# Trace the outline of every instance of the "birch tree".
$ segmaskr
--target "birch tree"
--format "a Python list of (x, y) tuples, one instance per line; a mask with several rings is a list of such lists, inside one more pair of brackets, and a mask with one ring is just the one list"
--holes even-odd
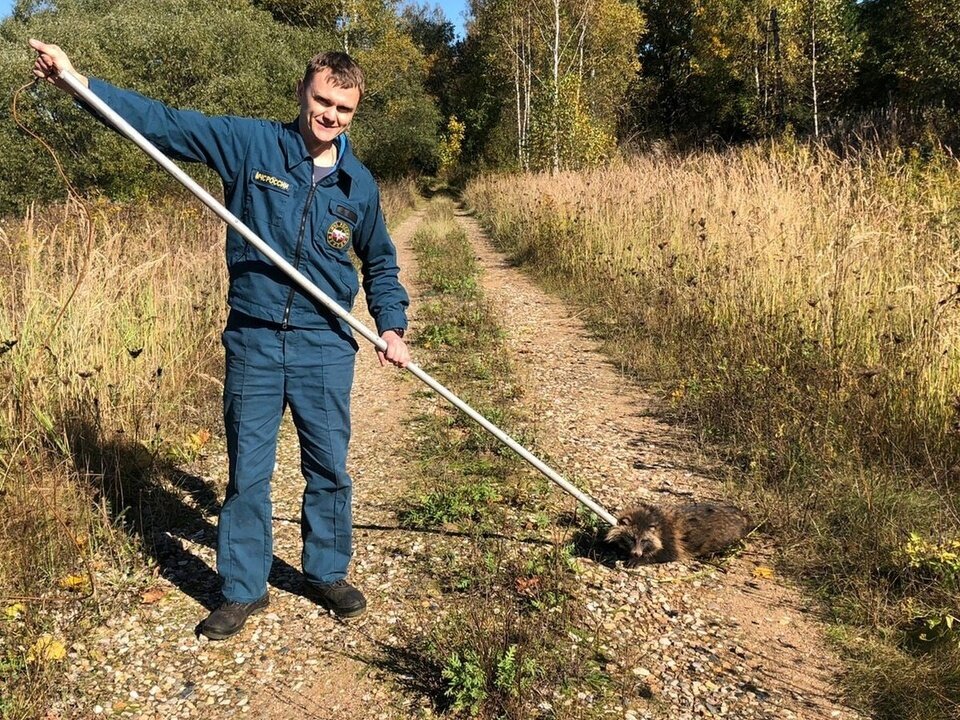
[(635, 49), (643, 21), (634, 6), (615, 0), (476, 0), (472, 8), (476, 19), (471, 30), (482, 38), (489, 62), (511, 79), (512, 134), (515, 142), (515, 159), (520, 168), (547, 167), (554, 171), (600, 159), (612, 147), (619, 105), (637, 67)]

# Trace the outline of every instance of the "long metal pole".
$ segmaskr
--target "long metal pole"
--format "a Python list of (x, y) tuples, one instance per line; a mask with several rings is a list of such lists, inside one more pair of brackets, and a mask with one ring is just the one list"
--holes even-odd
[[(89, 89), (72, 72), (64, 71), (59, 75), (75, 93), (158, 163), (163, 168), (302, 288), (309, 295), (345, 322), (380, 350), (385, 351), (388, 343), (325, 294), (303, 274), (268, 245), (179, 167)], [(617, 519), (593, 499), (568, 481), (502, 430), (475, 410), (416, 364), (411, 362), (405, 368), (453, 405), (466, 414), (528, 463), (610, 525), (617, 525)]]

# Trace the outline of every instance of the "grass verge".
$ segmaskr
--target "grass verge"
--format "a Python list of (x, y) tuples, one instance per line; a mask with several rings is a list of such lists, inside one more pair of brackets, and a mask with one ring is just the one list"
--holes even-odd
[[(442, 382), (455, 381), (458, 393), (473, 407), (497, 425), (522, 435), (529, 423), (518, 406), (521, 389), (513, 380), (509, 359), (500, 341), (498, 330), (479, 288), (477, 265), (463, 228), (454, 220), (451, 201), (435, 200), (413, 242), (419, 265), (419, 282), (429, 290), (420, 308), (420, 325), (415, 344), (429, 355), (431, 370)], [(462, 526), (486, 530), (507, 520), (502, 511), (507, 506), (530, 508), (545, 494), (545, 484), (526, 471), (521, 461), (508, 449), (471, 420), (427, 393), (423, 394), (438, 405), (417, 419), (418, 449), (422, 479), (400, 513), (401, 524), (413, 528)]]

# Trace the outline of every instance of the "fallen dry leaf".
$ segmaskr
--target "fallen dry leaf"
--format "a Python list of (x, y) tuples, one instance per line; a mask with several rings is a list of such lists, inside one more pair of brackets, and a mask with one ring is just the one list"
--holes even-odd
[(69, 590), (79, 592), (86, 590), (89, 586), (89, 579), (85, 576), (72, 574), (66, 576), (59, 581), (60, 587)]
[(188, 439), (189, 446), (196, 452), (198, 452), (204, 448), (209, 442), (212, 436), (211, 432), (205, 429), (201, 429), (196, 432), (191, 434)]
[(141, 597), (143, 604), (152, 604), (158, 602), (161, 598), (165, 596), (166, 592), (163, 588), (157, 587), (153, 587), (143, 592)]
[(753, 575), (758, 578), (769, 579), (773, 578), (776, 572), (771, 568), (767, 566), (756, 566), (753, 570)]
[(541, 578), (537, 577), (526, 578), (522, 577), (518, 577), (515, 582), (516, 592), (520, 595), (531, 597), (534, 596), (539, 588)]
[(27, 655), (27, 661), (33, 663), (52, 662), (61, 660), (66, 657), (66, 648), (63, 641), (48, 634), (44, 634), (38, 638), (36, 642), (30, 648)]

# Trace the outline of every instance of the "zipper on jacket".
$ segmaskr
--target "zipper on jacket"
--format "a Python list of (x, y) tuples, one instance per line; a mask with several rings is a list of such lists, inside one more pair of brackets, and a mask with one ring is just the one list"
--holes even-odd
[[(298, 270), (301, 258), (306, 221), (311, 207), (313, 197), (319, 183), (313, 183), (309, 190), (301, 220), (298, 239), (293, 266)], [(296, 290), (295, 286), (292, 286), (289, 293), (283, 316), (282, 329), (286, 330), (288, 327), (288, 322)]]

